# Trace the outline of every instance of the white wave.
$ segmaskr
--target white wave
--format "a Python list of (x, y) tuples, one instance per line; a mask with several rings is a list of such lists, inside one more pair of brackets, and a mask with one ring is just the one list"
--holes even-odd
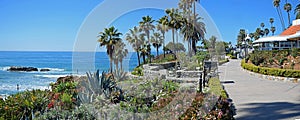
[(41, 69), (47, 69), (51, 70), (47, 72), (52, 72), (50, 71), (55, 72), (61, 72), (65, 71), (65, 69), (59, 68), (38, 68), (39, 72)]
[(11, 66), (6, 66), (4, 67), (0, 67), (0, 70), (3, 71), (7, 71), (10, 67)]
[(65, 74), (63, 75), (33, 75), (36, 77), (49, 78), (56, 78), (68, 76), (70, 74)]
[[(59, 68), (38, 68), (39, 72), (41, 69), (47, 69), (51, 70), (47, 72), (52, 72), (50, 71), (55, 72), (61, 72), (65, 71), (65, 69)], [(12, 66), (7, 66), (3, 67), (0, 67), (1, 72), (2, 71), (6, 71)], [(26, 67), (25, 65), (24, 67)], [(20, 72), (21, 72), (21, 71), (20, 70)]]

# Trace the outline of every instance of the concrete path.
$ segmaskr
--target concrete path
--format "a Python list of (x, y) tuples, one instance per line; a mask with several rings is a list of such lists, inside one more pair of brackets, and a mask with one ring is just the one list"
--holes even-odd
[(300, 119), (300, 83), (285, 82), (279, 81), (265, 80), (251, 75), (240, 67), (240, 60), (230, 60), (230, 62), (219, 66), (220, 79), (233, 102), (236, 108), (236, 114), (238, 114), (234, 117), (238, 120), (275, 120), (282, 119), (291, 120)]

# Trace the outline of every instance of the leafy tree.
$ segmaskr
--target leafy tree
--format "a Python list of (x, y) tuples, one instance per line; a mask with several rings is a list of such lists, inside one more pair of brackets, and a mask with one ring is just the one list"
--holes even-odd
[(105, 46), (106, 46), (107, 52), (108, 56), (109, 54), (110, 64), (110, 71), (112, 74), (113, 68), (112, 70), (113, 53), (115, 49), (115, 44), (119, 41), (121, 41), (120, 35), (122, 35), (122, 33), (118, 32), (118, 28), (117, 30), (116, 28), (112, 26), (113, 27), (107, 28), (105, 28), (103, 32), (100, 32), (98, 38), (99, 38), (98, 41), (100, 43), (100, 47)]

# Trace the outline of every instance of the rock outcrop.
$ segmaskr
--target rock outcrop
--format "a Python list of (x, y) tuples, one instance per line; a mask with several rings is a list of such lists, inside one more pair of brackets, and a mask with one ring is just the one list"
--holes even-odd
[(20, 71), (29, 72), (34, 71), (38, 71), (38, 69), (33, 67), (17, 67), (13, 66), (9, 68), (8, 71)]
[(44, 68), (39, 70), (41, 71), (39, 72), (45, 72), (50, 71), (50, 69)]

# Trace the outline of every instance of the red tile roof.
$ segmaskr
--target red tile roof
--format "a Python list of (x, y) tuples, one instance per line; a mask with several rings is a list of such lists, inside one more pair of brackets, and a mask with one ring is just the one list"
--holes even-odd
[(293, 26), (292, 26), (287, 29), (280, 34), (281, 35), (292, 35), (299, 31), (300, 31), (300, 25), (295, 25)]

